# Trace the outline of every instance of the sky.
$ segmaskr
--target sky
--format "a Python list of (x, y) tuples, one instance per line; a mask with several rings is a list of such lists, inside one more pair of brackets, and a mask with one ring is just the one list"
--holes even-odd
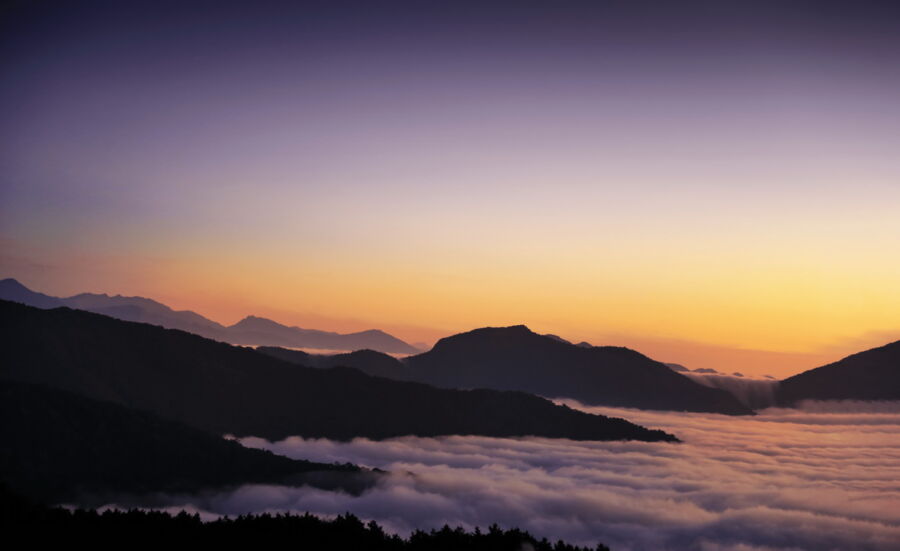
[(900, 337), (900, 12), (888, 2), (460, 2), (376, 3), (324, 2), (86, 2), (10, 2), (0, 18), (0, 274), (55, 296), (88, 291), (147, 296), (230, 324), (251, 313), (302, 326), (341, 331), (379, 327), (411, 342), (426, 342), (475, 327), (520, 324), (578, 341), (631, 346), (659, 360), (730, 371), (787, 375)]

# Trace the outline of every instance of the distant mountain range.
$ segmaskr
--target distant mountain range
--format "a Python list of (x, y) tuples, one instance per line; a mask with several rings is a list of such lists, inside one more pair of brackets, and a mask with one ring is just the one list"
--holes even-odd
[(783, 380), (778, 387), (776, 397), (779, 403), (785, 405), (793, 405), (803, 400), (900, 400), (900, 340), (883, 346), (854, 354), (836, 362), (801, 373)]
[(752, 378), (736, 372), (728, 374), (709, 368), (690, 369), (680, 364), (660, 364), (630, 349), (613, 347), (593, 347), (584, 343), (574, 345), (554, 335), (539, 335), (522, 326), (503, 328), (485, 328), (443, 339), (429, 352), (401, 359), (371, 351), (325, 356), (272, 347), (260, 347), (259, 351), (298, 364), (316, 367), (347, 366), (372, 374), (401, 380), (426, 382), (442, 387), (515, 389), (555, 397), (571, 397), (587, 403), (631, 407), (740, 414), (775, 405), (791, 406), (802, 400), (900, 400), (900, 341), (852, 355), (839, 361), (778, 381), (772, 377)]
[(309, 484), (328, 489), (358, 491), (375, 483), (376, 473), (348, 465), (329, 465), (291, 459), (264, 451), (244, 447), (237, 443), (148, 413), (42, 386), (1, 381), (0, 391), (0, 482), (35, 499), (54, 502), (77, 499), (81, 504), (96, 498), (98, 506), (107, 503), (109, 498), (160, 492), (192, 492), (251, 483), (265, 483), (294, 485)]
[(587, 440), (618, 440), (675, 441), (673, 435), (640, 427), (624, 420), (580, 412), (522, 392), (438, 389), (424, 384), (368, 376), (358, 370), (345, 368), (323, 369), (298, 367), (248, 348), (237, 347), (184, 332), (141, 323), (127, 322), (88, 312), (66, 308), (44, 310), (0, 300), (0, 332), (5, 340), (0, 348), (0, 379), (49, 385), (90, 398), (109, 401), (220, 435), (253, 436), (276, 440), (291, 436), (316, 437), (344, 440), (359, 436), (378, 439), (407, 435), (429, 436), (446, 435), (525, 436), (529, 435)]
[(0, 280), (0, 299), (16, 302), (43, 309), (65, 306), (97, 313), (123, 320), (154, 324), (167, 328), (183, 330), (212, 339), (233, 344), (278, 346), (293, 348), (308, 348), (351, 351), (365, 349), (375, 350), (387, 353), (408, 354), (416, 353), (420, 350), (395, 337), (377, 329), (345, 334), (287, 326), (265, 318), (248, 316), (232, 326), (225, 326), (192, 311), (176, 311), (161, 303), (147, 298), (115, 295), (84, 293), (64, 298), (51, 296), (33, 291), (14, 279)]
[(588, 404), (682, 411), (713, 412), (735, 415), (752, 414), (752, 410), (726, 391), (702, 385), (635, 351), (619, 347), (598, 347), (583, 343), (575, 345), (556, 336), (535, 334), (524, 325), (500, 328), (483, 328), (441, 339), (430, 351), (401, 360), (371, 351), (363, 351), (334, 356), (317, 356), (284, 349), (260, 348), (259, 351), (299, 364), (323, 367), (338, 366), (352, 367), (368, 373), (403, 380), (416, 381), (447, 388), (485, 388), (523, 391), (549, 397), (573, 398)]

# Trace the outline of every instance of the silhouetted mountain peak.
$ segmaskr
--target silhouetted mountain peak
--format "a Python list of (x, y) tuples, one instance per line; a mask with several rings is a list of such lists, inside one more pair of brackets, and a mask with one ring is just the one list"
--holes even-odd
[(43, 309), (55, 308), (63, 306), (89, 311), (128, 321), (148, 323), (168, 328), (179, 329), (219, 341), (245, 345), (268, 345), (343, 350), (370, 348), (386, 352), (410, 354), (420, 350), (380, 330), (374, 329), (347, 335), (331, 332), (287, 326), (266, 318), (250, 315), (231, 327), (226, 327), (199, 314), (188, 310), (176, 311), (166, 305), (145, 297), (88, 293), (84, 293), (65, 298), (53, 297), (32, 291), (12, 278), (0, 281), (0, 299), (16, 302)]
[(265, 328), (265, 329), (272, 328), (290, 328), (290, 327), (279, 323), (267, 318), (254, 315), (248, 315), (230, 327), (233, 328), (252, 328), (256, 329)]
[(351, 335), (356, 336), (377, 336), (379, 337), (386, 336), (390, 337), (390, 335), (381, 330), (377, 329), (370, 329), (367, 330), (351, 333)]
[[(51, 385), (77, 394), (150, 412), (216, 434), (251, 435), (272, 440), (294, 436), (345, 439), (361, 436), (377, 439), (409, 435), (429, 436), (475, 434), (489, 436), (540, 436), (592, 440), (627, 439), (676, 441), (671, 435), (639, 427), (626, 421), (570, 410), (543, 399), (523, 393), (482, 390), (458, 391), (364, 375), (352, 365), (353, 354), (345, 356), (348, 369), (315, 369), (296, 366), (253, 350), (212, 341), (191, 334), (142, 323), (128, 323), (98, 314), (64, 308), (44, 310), (0, 300), (0, 323), (7, 331), (7, 345), (0, 348), (0, 379)], [(403, 370), (404, 366), (384, 354), (386, 369)]]
[(60, 299), (37, 292), (31, 290), (13, 278), (7, 278), (0, 281), (0, 299), (7, 300), (41, 308), (53, 308), (61, 306), (62, 302)]
[(857, 353), (846, 357), (836, 362), (798, 374), (781, 381), (778, 388), (778, 401), (783, 404), (790, 405), (802, 400), (900, 400), (900, 340), (886, 345)]
[(29, 289), (13, 278), (7, 278), (0, 280), (0, 289), (7, 289), (21, 291), (30, 291)]
[(127, 296), (119, 294), (113, 295), (105, 293), (81, 293), (62, 299), (66, 305), (73, 308), (94, 311), (117, 306), (137, 306), (149, 312), (154, 312), (173, 313), (174, 311), (166, 305), (149, 298), (138, 296)]
[(676, 373), (667, 367), (630, 348), (613, 346), (582, 347), (552, 336), (537, 334), (524, 325), (507, 327), (487, 327), (441, 339), (431, 351), (405, 359), (412, 377), (423, 382), (454, 388), (489, 388), (530, 392), (553, 397), (571, 397), (588, 403), (648, 408), (747, 414), (752, 412), (726, 392), (706, 387)]

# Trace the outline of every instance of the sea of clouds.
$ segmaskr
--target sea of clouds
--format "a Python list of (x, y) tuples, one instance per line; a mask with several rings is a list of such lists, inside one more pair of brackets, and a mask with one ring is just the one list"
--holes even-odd
[(372, 489), (358, 496), (309, 488), (253, 485), (202, 497), (175, 497), (171, 509), (185, 508), (211, 516), (267, 511), (311, 512), (328, 516), (348, 511), (400, 533), (449, 525), (522, 527), (539, 536), (591, 545), (601, 541), (616, 550), (725, 550), (744, 551), (814, 549), (895, 550), (900, 548), (900, 402), (873, 404), (855, 402), (807, 403), (796, 409), (769, 409), (752, 418), (585, 407), (567, 400), (566, 404), (596, 413), (618, 416), (678, 435), (684, 443), (586, 442), (539, 438), (506, 439), (468, 436), (433, 438), (406, 437), (377, 442), (361, 438), (349, 442), (296, 438), (275, 442), (249, 437), (241, 443), (296, 458), (355, 463), (391, 471)]

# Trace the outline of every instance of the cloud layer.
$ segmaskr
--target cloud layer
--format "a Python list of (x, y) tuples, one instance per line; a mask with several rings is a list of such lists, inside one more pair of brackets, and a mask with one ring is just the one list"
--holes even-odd
[(243, 439), (244, 444), (289, 456), (320, 461), (349, 461), (392, 471), (372, 490), (357, 496), (312, 489), (254, 485), (210, 496), (172, 499), (172, 505), (215, 515), (262, 511), (308, 511), (328, 516), (349, 511), (401, 533), (445, 524), (483, 527), (491, 522), (524, 528), (538, 535), (587, 544), (603, 542), (618, 550), (663, 550), (667, 549), (757, 551), (773, 549), (895, 549), (900, 539), (900, 403), (872, 405), (858, 402), (833, 405), (807, 404), (800, 410), (771, 409), (754, 418), (731, 418), (715, 415), (666, 413), (604, 408), (584, 408), (673, 432), (685, 441), (681, 444), (625, 442), (607, 443), (530, 438), (508, 439), (476, 437), (402, 438), (379, 442), (358, 439), (348, 442), (294, 438), (272, 443), (256, 438)]

